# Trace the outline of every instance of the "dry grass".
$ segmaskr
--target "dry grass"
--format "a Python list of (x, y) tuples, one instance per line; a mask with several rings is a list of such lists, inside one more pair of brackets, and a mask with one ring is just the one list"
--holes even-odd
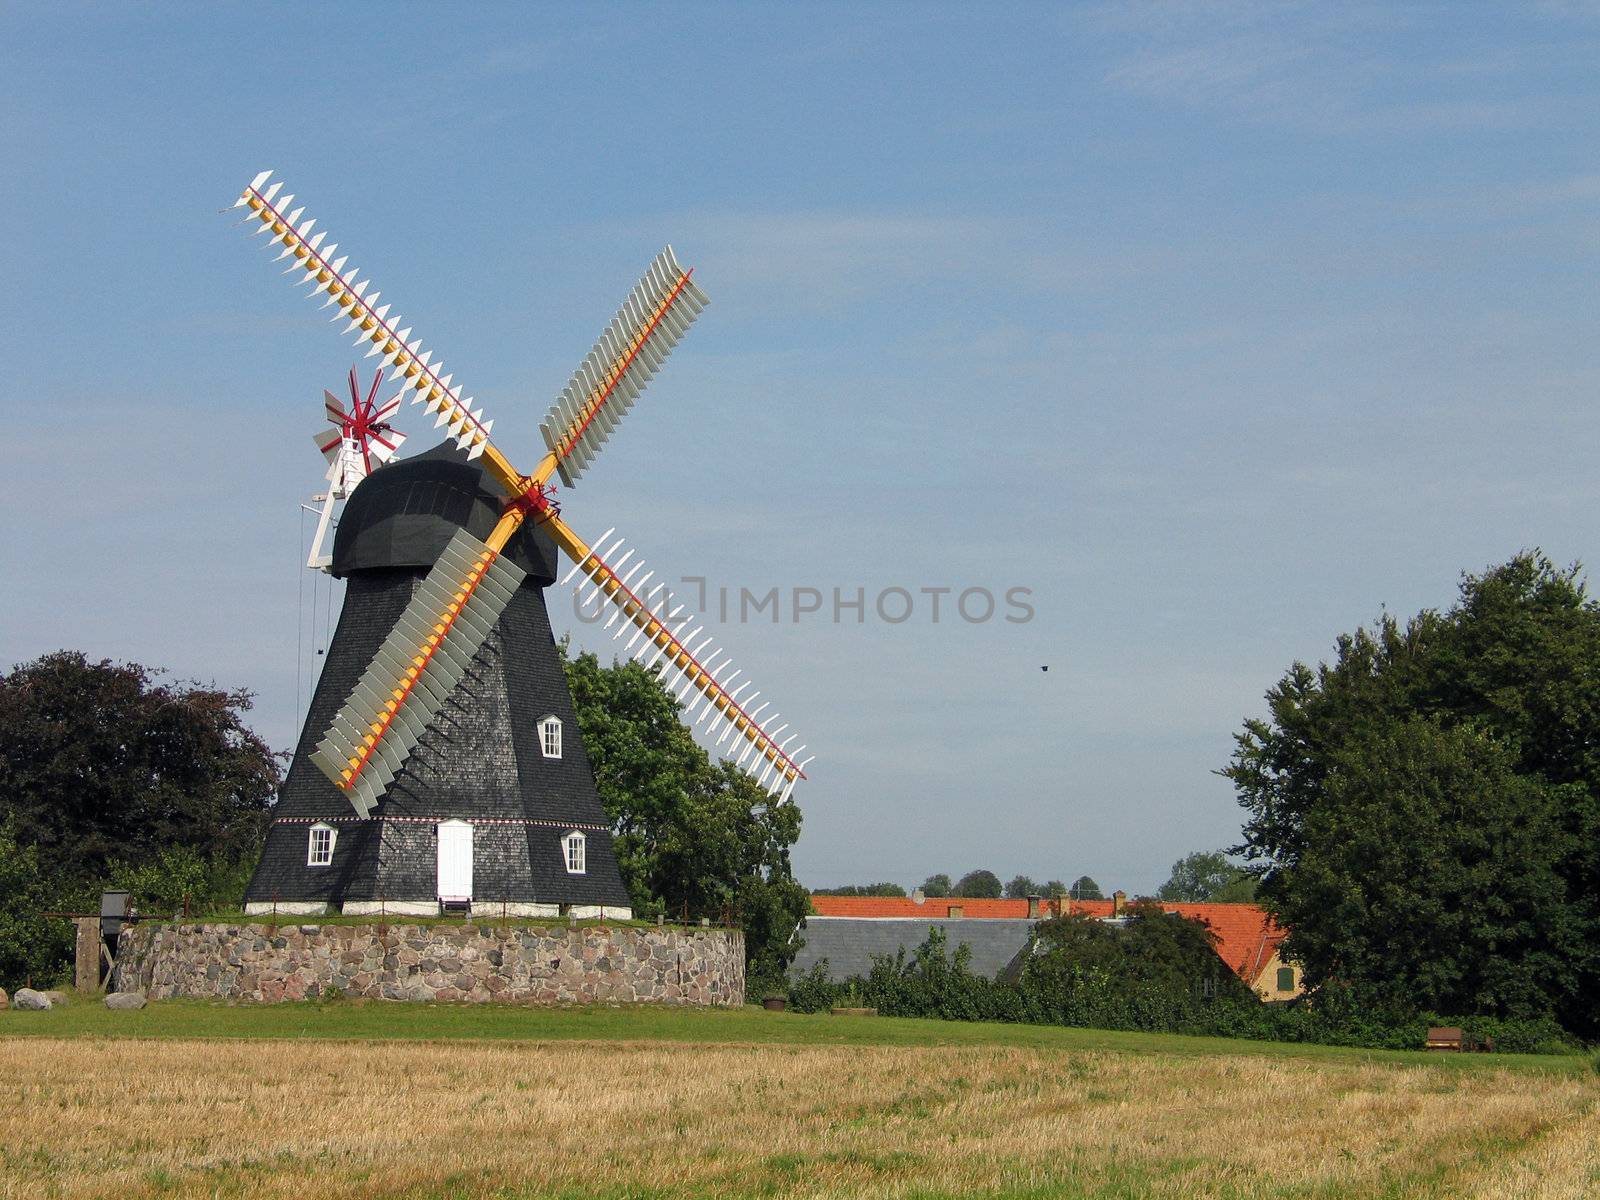
[(1593, 1076), (1225, 1055), (1195, 1057), (1001, 1047), (715, 1046), (627, 1043), (214, 1042), (28, 1038), (0, 1041), (0, 1197), (171, 1196), (355, 1197), (500, 1195), (906, 1197), (989, 1195), (1131, 1197), (1572, 1197), (1600, 1193), (1600, 1080)]

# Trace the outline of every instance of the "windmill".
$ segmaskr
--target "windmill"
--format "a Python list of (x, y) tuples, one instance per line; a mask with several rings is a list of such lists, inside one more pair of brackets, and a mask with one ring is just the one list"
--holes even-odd
[[(341, 902), (345, 911), (436, 911), (436, 904), (495, 902), (505, 911), (543, 912), (550, 904), (615, 912), (627, 904), (549, 628), (541, 589), (554, 579), (555, 550), (572, 561), (563, 583), (581, 575), (582, 603), (607, 602), (613, 610), (605, 626), (628, 654), (668, 681), (688, 721), (759, 782), (774, 803), (786, 802), (809, 761), (796, 736), (697, 620), (612, 528), (591, 543), (578, 535), (562, 515), (553, 480), (572, 488), (708, 300), (668, 246), (650, 265), (555, 401), (540, 427), (546, 451), (529, 474), (518, 470), (490, 438), (493, 423), (372, 287), (265, 171), (252, 181), (235, 204), (295, 277), (388, 369), (400, 395), (375, 408), (376, 386), (362, 401), (352, 372), (352, 409), (328, 402), (340, 439), (318, 441), (330, 458), (330, 482), (354, 478), (328, 567), (348, 581), (345, 605), (259, 867), (247, 893), (248, 907), (308, 911)], [(385, 427), (406, 394), (434, 415), (448, 442), (426, 454), (386, 465), (399, 444)], [(485, 843), (480, 866), (474, 877), (473, 838)]]
[(375, 401), (384, 376), (381, 369), (376, 372), (366, 396), (362, 397), (358, 369), (352, 365), (348, 378), (350, 409), (330, 391), (323, 391), (326, 417), (335, 428), (314, 434), (314, 441), (328, 462), (328, 490), (313, 500), (322, 505), (307, 568), (326, 570), (331, 566), (331, 557), (323, 553), (335, 503), (347, 499), (353, 489), (376, 468), (392, 460), (406, 438), (390, 424), (404, 401), (402, 392), (380, 405)]

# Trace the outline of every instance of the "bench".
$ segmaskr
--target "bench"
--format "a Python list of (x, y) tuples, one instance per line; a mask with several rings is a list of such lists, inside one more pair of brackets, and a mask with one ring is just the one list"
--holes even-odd
[(1427, 1032), (1424, 1048), (1428, 1050), (1439, 1050), (1461, 1052), (1467, 1049), (1465, 1033), (1461, 1027), (1430, 1027)]
[(1494, 1048), (1493, 1039), (1486, 1037), (1481, 1040), (1469, 1037), (1461, 1027), (1430, 1027), (1427, 1032), (1424, 1049), (1460, 1052), (1470, 1052), (1475, 1051), (1492, 1052)]

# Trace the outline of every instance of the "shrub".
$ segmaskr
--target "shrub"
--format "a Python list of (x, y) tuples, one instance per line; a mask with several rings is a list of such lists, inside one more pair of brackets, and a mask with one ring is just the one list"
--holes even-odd
[(1496, 1052), (1572, 1053), (1580, 1046), (1551, 1019), (1448, 1018), (1384, 1005), (1363, 990), (1329, 985), (1314, 998), (1264, 1005), (1213, 953), (1208, 930), (1155, 908), (1139, 914), (1124, 928), (1074, 919), (1046, 923), (1015, 977), (996, 980), (971, 972), (969, 949), (963, 944), (950, 954), (945, 932), (937, 926), (914, 952), (875, 957), (867, 975), (833, 983), (825, 961), (789, 981), (788, 1000), (794, 1011), (816, 1013), (847, 1002), (875, 1007), (882, 1015), (1044, 1024), (1391, 1049), (1421, 1049), (1429, 1025), (1461, 1025), (1471, 1039), (1491, 1039)]

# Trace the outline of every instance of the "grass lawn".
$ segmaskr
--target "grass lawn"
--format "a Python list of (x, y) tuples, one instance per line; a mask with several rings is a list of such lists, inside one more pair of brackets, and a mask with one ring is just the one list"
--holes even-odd
[(1582, 1056), (1436, 1054), (1043, 1026), (896, 1018), (852, 1018), (767, 1012), (751, 1005), (738, 1009), (705, 1009), (657, 1006), (536, 1007), (452, 1004), (425, 1005), (351, 1001), (250, 1006), (186, 1000), (159, 1002), (136, 1012), (113, 1012), (87, 999), (47, 1013), (0, 1012), (0, 1037), (77, 1037), (315, 1039), (668, 1041), (707, 1044), (913, 1046), (1005, 1046), (1047, 1050), (1110, 1051), (1171, 1055), (1237, 1054), (1295, 1058), (1335, 1059), (1473, 1070), (1528, 1070), (1559, 1074), (1589, 1072), (1591, 1062)]
[(1432, 1056), (1072, 1029), (643, 1007), (566, 1009), (339, 1003), (249, 1007), (175, 1001), (121, 1014), (85, 1001), (51, 1013), (0, 1012), (0, 1197), (33, 1196), (607, 1197), (613, 1200), (761, 1196), (941, 1199), (948, 1197), (1152, 1197), (1309, 1198), (1579, 1196), (1600, 1194), (1600, 1079), (1586, 1057)]

